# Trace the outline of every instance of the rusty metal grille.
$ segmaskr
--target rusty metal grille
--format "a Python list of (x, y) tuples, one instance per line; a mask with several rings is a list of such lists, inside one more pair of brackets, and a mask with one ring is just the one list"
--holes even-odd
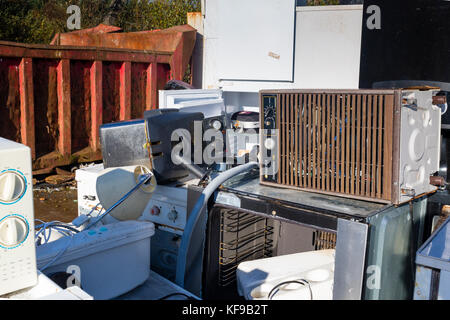
[[(274, 183), (285, 186), (328, 193), (339, 194), (356, 198), (372, 199), (384, 202), (391, 202), (393, 177), (394, 124), (396, 97), (394, 90), (358, 90), (345, 92), (333, 91), (318, 92), (312, 91), (290, 92), (273, 92), (272, 97), (276, 96), (275, 110), (271, 110), (277, 119), (273, 122), (278, 132), (278, 173), (271, 181), (262, 177), (262, 182)], [(262, 110), (261, 115), (268, 114), (266, 110)], [(264, 123), (271, 123), (263, 118)]]
[(233, 210), (223, 210), (220, 219), (220, 235), (219, 258), (219, 284), (222, 286), (227, 286), (236, 281), (236, 270), (239, 263), (250, 260), (271, 257), (273, 252), (273, 227), (270, 220), (252, 214), (248, 214)]
[(335, 249), (336, 247), (336, 234), (330, 232), (326, 232), (318, 230), (313, 233), (313, 242), (314, 250), (318, 250)]

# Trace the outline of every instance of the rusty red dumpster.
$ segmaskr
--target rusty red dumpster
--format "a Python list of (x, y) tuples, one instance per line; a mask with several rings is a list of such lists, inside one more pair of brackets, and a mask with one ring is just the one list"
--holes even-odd
[(32, 45), (0, 41), (0, 136), (12, 140), (26, 144), (32, 149), (34, 173), (50, 172), (52, 168), (79, 162), (100, 160), (99, 131), (100, 124), (142, 117), (144, 110), (158, 108), (158, 91), (171, 79), (182, 80), (195, 43), (195, 29), (186, 25), (163, 30), (128, 33), (121, 33), (119, 28), (100, 25), (96, 28), (63, 34), (57, 34), (50, 45)]

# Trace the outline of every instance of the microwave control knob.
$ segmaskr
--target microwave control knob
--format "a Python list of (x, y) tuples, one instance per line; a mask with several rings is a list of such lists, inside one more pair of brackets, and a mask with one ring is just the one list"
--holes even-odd
[(17, 246), (24, 242), (26, 239), (30, 230), (29, 229), (28, 225), (25, 220), (20, 217), (13, 215), (8, 216), (0, 221), (0, 246), (6, 248), (12, 248)]
[(25, 192), (26, 188), (25, 180), (20, 174), (14, 171), (6, 171), (0, 174), (0, 202), (7, 203), (11, 203), (20, 199)]

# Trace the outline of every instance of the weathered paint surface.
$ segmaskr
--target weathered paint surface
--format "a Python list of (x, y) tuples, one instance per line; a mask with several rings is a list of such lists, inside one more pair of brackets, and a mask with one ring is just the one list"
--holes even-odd
[(181, 26), (165, 30), (139, 33), (135, 34), (117, 33), (120, 37), (112, 42), (102, 40), (102, 36), (115, 35), (120, 29), (114, 27), (100, 26), (99, 27), (56, 36), (60, 44), (44, 45), (30, 45), (0, 41), (0, 136), (28, 145), (32, 149), (33, 159), (33, 170), (37, 173), (47, 172), (58, 166), (101, 159), (99, 139), (99, 127), (104, 123), (142, 117), (144, 110), (158, 108), (158, 91), (171, 79), (182, 80), (195, 43), (195, 29), (188, 26)]

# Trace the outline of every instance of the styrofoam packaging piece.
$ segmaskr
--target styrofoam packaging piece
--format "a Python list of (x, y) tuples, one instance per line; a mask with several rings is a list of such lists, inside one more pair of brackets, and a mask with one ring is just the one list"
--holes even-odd
[(83, 231), (71, 237), (66, 237), (50, 243), (37, 247), (37, 258), (38, 268), (42, 268), (50, 262), (59, 254), (63, 252), (57, 260), (44, 271), (48, 275), (55, 272), (62, 272), (73, 273), (67, 270), (79, 270), (74, 274), (81, 283), (81, 288), (95, 299), (112, 299), (133, 289), (147, 280), (150, 268), (150, 250), (151, 238), (154, 234), (154, 224), (150, 222), (134, 221), (124, 221)]
[[(313, 295), (312, 300), (331, 300), (332, 296), (334, 277), (335, 249), (299, 253), (249, 261), (239, 264), (236, 272), (238, 291), (241, 296), (248, 300), (267, 300), (269, 292), (278, 284), (285, 281), (303, 279), (307, 280), (310, 284)], [(273, 300), (310, 300), (311, 296), (308, 287), (297, 284), (290, 284), (282, 287), (275, 296)]]

